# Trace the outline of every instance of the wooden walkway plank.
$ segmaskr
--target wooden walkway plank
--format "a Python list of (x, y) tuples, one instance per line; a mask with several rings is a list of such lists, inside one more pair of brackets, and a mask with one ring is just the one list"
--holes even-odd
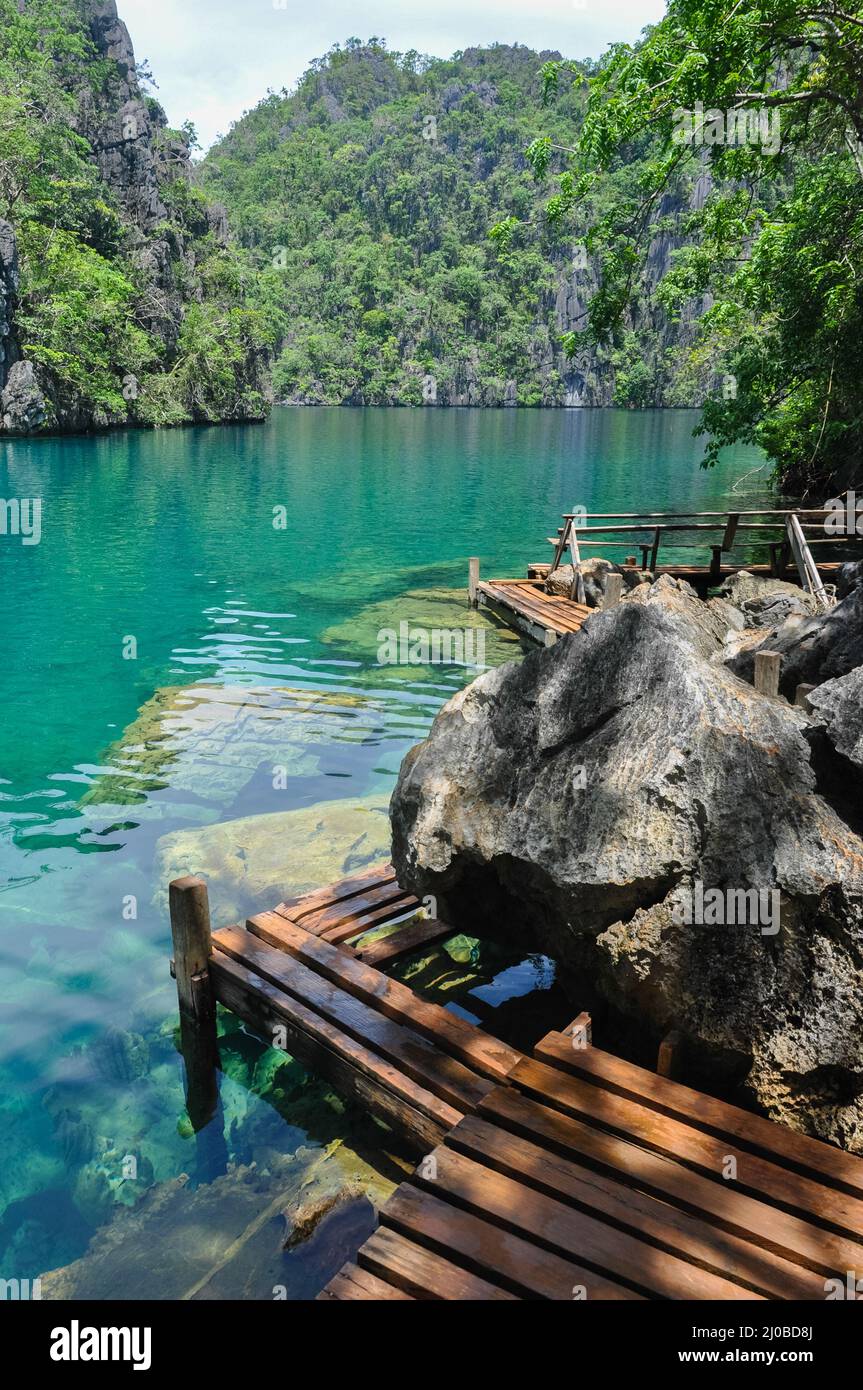
[(410, 1241), (393, 1230), (380, 1228), (363, 1245), (357, 1255), (357, 1263), (363, 1268), (419, 1299), (470, 1301), (513, 1301), (516, 1296)]
[(403, 927), (387, 936), (368, 943), (357, 942), (354, 947), (355, 956), (364, 963), (378, 969), (385, 964), (390, 964), (396, 960), (421, 948), (429, 946), (455, 934), (453, 926), (434, 918), (421, 918), (413, 922), (405, 923)]
[(834, 1147), (640, 1067), (614, 1055), (595, 1048), (575, 1049), (569, 1037), (553, 1031), (538, 1043), (534, 1050), (537, 1059), (582, 1078), (602, 1088), (655, 1109), (661, 1113), (722, 1138), (730, 1138), (744, 1147), (779, 1163), (785, 1163), (813, 1179), (855, 1196), (863, 1197), (863, 1160)]
[(297, 922), (313, 912), (337, 902), (366, 893), (374, 889), (394, 885), (398, 888), (395, 871), (391, 863), (380, 863), (365, 869), (362, 873), (284, 900), (277, 910), (283, 910)]
[(350, 1300), (373, 1301), (413, 1301), (413, 1296), (379, 1278), (367, 1270), (362, 1269), (354, 1263), (348, 1263), (331, 1279), (329, 1283), (317, 1296), (317, 1301), (346, 1301)]
[(286, 953), (394, 1021), (405, 1024), (449, 1055), (459, 1060), (483, 1076), (503, 1080), (524, 1055), (448, 1010), (424, 1000), (408, 987), (275, 914), (263, 913), (249, 919), (247, 925), (249, 932)]
[(493, 1082), (478, 1076), (461, 1062), (444, 1054), (424, 1037), (374, 1009), (284, 952), (276, 949), (241, 928), (225, 928), (213, 935), (214, 956), (224, 953), (319, 1016), (400, 1069), (409, 1078), (460, 1112), (475, 1109), (492, 1087)]
[(839, 1271), (863, 1267), (863, 1247), (746, 1194), (728, 1182), (702, 1176), (654, 1150), (528, 1099), (511, 1088), (498, 1088), (481, 1104), (480, 1115), (580, 1164), (596, 1167), (605, 1175), (631, 1184), (640, 1190), (720, 1226), (727, 1231), (828, 1277), (834, 1277)]
[(473, 1272), (488, 1278), (522, 1298), (538, 1298), (564, 1301), (574, 1299), (576, 1288), (583, 1287), (589, 1299), (618, 1300), (639, 1300), (641, 1295), (578, 1264), (535, 1246), (525, 1239), (468, 1212), (451, 1206), (432, 1192), (404, 1183), (388, 1200), (380, 1212), (383, 1225), (435, 1250), (438, 1254), (449, 1252)]
[(824, 1300), (824, 1278), (690, 1213), (671, 1206), (633, 1188), (622, 1174), (620, 1179), (609, 1178), (506, 1131), (478, 1116), (468, 1116), (445, 1138), (446, 1145), (542, 1193), (596, 1215), (671, 1253), (676, 1253), (707, 1270), (726, 1277), (766, 1296), (784, 1299)]
[(325, 935), (342, 940), (390, 920), (416, 912), (420, 905), (414, 895), (407, 893), (396, 884), (386, 883), (340, 901), (326, 903), (297, 915), (296, 910), (281, 906), (275, 910), (290, 920), (301, 924), (306, 930), (318, 935)]
[[(608, 1129), (689, 1166), (720, 1183), (730, 1144), (692, 1126), (668, 1117), (646, 1105), (604, 1089), (535, 1060), (526, 1060), (514, 1068), (510, 1079), (527, 1094), (571, 1116)], [(738, 1188), (800, 1214), (806, 1219), (835, 1228), (858, 1240), (863, 1229), (863, 1201), (836, 1190), (830, 1189), (748, 1151), (730, 1154), (738, 1160)]]
[(426, 1153), (437, 1145), (448, 1130), (462, 1118), (462, 1113), (407, 1077), (403, 1072), (265, 980), (218, 950), (214, 952), (210, 968), (219, 1001), (247, 1022), (263, 1038), (273, 1039), (280, 1028), (284, 1030), (286, 1051), (330, 1081), (347, 1097), (355, 1099)]
[(431, 1187), (435, 1193), (530, 1240), (534, 1244), (592, 1268), (650, 1296), (677, 1299), (760, 1300), (762, 1296), (663, 1251), (583, 1211), (569, 1207), (444, 1146), (436, 1151), (436, 1177)]

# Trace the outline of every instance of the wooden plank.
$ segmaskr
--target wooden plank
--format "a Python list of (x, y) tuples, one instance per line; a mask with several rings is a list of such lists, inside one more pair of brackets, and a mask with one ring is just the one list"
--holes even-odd
[(299, 921), (305, 930), (321, 936), (348, 923), (360, 923), (364, 920), (381, 923), (416, 910), (420, 905), (414, 895), (406, 892), (393, 882), (353, 895), (348, 899), (319, 906), (299, 917), (295, 912), (280, 905), (276, 910), (293, 922)]
[(567, 1206), (444, 1146), (435, 1153), (437, 1171), (432, 1190), (473, 1212), (504, 1227), (565, 1258), (570, 1258), (613, 1277), (645, 1295), (676, 1299), (710, 1299), (760, 1301), (761, 1296), (653, 1246), (582, 1211)]
[(592, 610), (582, 613), (581, 606), (568, 599), (551, 599), (545, 604), (532, 600), (526, 600), (519, 595), (511, 595), (499, 588), (494, 596), (501, 605), (544, 628), (550, 627), (559, 632), (575, 632), (580, 630), (586, 618)]
[(739, 1188), (755, 1196), (797, 1212), (818, 1224), (828, 1224), (855, 1239), (863, 1232), (863, 1202), (745, 1150), (735, 1153), (727, 1140), (718, 1139), (703, 1130), (663, 1114), (641, 1103), (602, 1089), (537, 1061), (528, 1059), (514, 1067), (510, 1078), (525, 1092), (571, 1116), (608, 1128), (642, 1145), (669, 1156), (720, 1182), (729, 1153), (737, 1159)]
[(408, 1240), (393, 1230), (382, 1228), (373, 1234), (358, 1252), (357, 1264), (420, 1300), (480, 1301), (517, 1301), (516, 1296), (469, 1272), (440, 1256)]
[(513, 606), (542, 618), (554, 614), (567, 621), (581, 623), (594, 611), (585, 604), (564, 596), (548, 594), (533, 581), (509, 581), (494, 586), (500, 596), (511, 602)]
[(592, 1213), (667, 1251), (762, 1294), (783, 1299), (824, 1300), (824, 1277), (716, 1227), (701, 1218), (672, 1207), (620, 1181), (602, 1175), (506, 1131), (478, 1116), (469, 1116), (447, 1135), (445, 1145), (555, 1199)]
[(396, 883), (395, 869), (389, 862), (376, 865), (360, 874), (287, 899), (278, 906), (288, 912), (294, 920), (302, 920), (305, 915), (320, 908), (368, 891), (375, 887)]
[(287, 994), (399, 1069), (415, 1082), (461, 1112), (474, 1109), (494, 1084), (479, 1076), (458, 1060), (444, 1054), (431, 1042), (412, 1029), (394, 1021), (282, 951), (275, 949), (247, 931), (237, 928), (224, 928), (213, 936), (215, 953), (224, 953)]
[(863, 1159), (677, 1082), (664, 1079), (615, 1055), (596, 1049), (576, 1051), (564, 1033), (551, 1032), (535, 1046), (535, 1054), (539, 1059), (625, 1097), (639, 1101), (671, 1117), (683, 1120), (718, 1137), (726, 1137), (745, 1148), (793, 1168), (812, 1178), (855, 1196), (863, 1196)]
[(264, 913), (248, 919), (248, 930), (262, 940), (287, 952), (297, 960), (394, 1021), (405, 1024), (450, 1056), (458, 1059), (480, 1075), (499, 1080), (504, 1079), (524, 1055), (446, 1009), (422, 999), (407, 986), (384, 975), (372, 967), (271, 913)]
[(327, 912), (311, 927), (306, 928), (322, 939), (337, 945), (363, 934), (376, 927), (413, 915), (419, 905), (415, 899), (411, 899), (381, 906), (333, 924), (334, 912)]
[(413, 1301), (412, 1295), (388, 1283), (353, 1263), (348, 1263), (331, 1279), (329, 1283), (317, 1296), (318, 1301), (346, 1301), (351, 1300), (374, 1301)]
[(211, 967), (217, 999), (247, 1022), (263, 1039), (271, 1042), (283, 1028), (287, 1053), (330, 1081), (341, 1093), (357, 1101), (417, 1145), (421, 1152), (428, 1152), (463, 1115), (408, 1078), (404, 1073), (273, 986), (221, 952), (215, 952)]
[(579, 1264), (533, 1245), (525, 1239), (446, 1202), (433, 1193), (405, 1183), (388, 1199), (380, 1214), (383, 1225), (443, 1255), (450, 1253), (466, 1268), (521, 1297), (567, 1301), (574, 1299), (576, 1288), (583, 1287), (589, 1300), (639, 1300), (641, 1295)]
[(356, 957), (367, 965), (378, 968), (418, 949), (440, 941), (454, 934), (454, 927), (436, 918), (421, 918), (404, 926), (388, 936), (365, 945), (358, 943), (354, 948)]
[(863, 1247), (752, 1197), (728, 1182), (707, 1178), (650, 1149), (527, 1099), (508, 1087), (495, 1089), (479, 1108), (481, 1116), (547, 1148), (699, 1216), (732, 1233), (830, 1278), (840, 1271), (863, 1266)]

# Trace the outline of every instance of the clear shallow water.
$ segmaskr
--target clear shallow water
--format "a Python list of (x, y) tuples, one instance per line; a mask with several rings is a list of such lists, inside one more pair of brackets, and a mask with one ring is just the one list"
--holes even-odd
[[(469, 554), (479, 554), (484, 574), (522, 574), (529, 561), (547, 558), (545, 538), (574, 504), (602, 511), (719, 509), (760, 458), (742, 449), (711, 473), (700, 470), (691, 413), (333, 410), (277, 411), (268, 425), (0, 444), (0, 497), (43, 497), (41, 544), (0, 535), (0, 1136), (0, 1276), (30, 1278), (82, 1256), (97, 1229), (195, 1166), (195, 1141), (184, 1122), (164, 898), (164, 878), (184, 866), (212, 872), (217, 920), (271, 904), (294, 883), (333, 877), (386, 842), (385, 804), (402, 756), (426, 731), (440, 703), (473, 673), (457, 667), (378, 666), (378, 632), (401, 622), (454, 627), (472, 621), (462, 599)], [(379, 1157), (380, 1136), (302, 1073), (233, 1029), (223, 1090), (231, 1162), (261, 1168), (290, 1186), (332, 1142), (371, 1183), (398, 1180), (398, 1169)], [(468, 963), (438, 956), (405, 967), (454, 1006), (486, 1021), (497, 1004), (538, 990), (554, 998), (546, 962), (515, 963), (492, 950)], [(297, 813), (272, 843), (260, 839), (260, 821), (230, 838), (232, 866), (222, 877), (212, 825), (276, 812)], [(306, 1296), (340, 1246), (321, 1229), (321, 1257), (295, 1254), (286, 1279), (290, 1296)], [(193, 1231), (186, 1245), (173, 1229), (176, 1281), (165, 1275), (160, 1296), (174, 1297), (200, 1273)], [(748, 477), (734, 497), (738, 505), (758, 505), (769, 497), (767, 470)], [(111, 1268), (113, 1295), (141, 1296), (141, 1270)], [(519, 654), (509, 638), (488, 634), (488, 662)], [(248, 1296), (271, 1296), (271, 1264), (258, 1252), (262, 1284), (242, 1285)], [(138, 1244), (168, 1239), (155, 1217), (135, 1229)], [(224, 1209), (248, 1215), (235, 1184), (224, 1178)], [(224, 1272), (200, 1296), (231, 1296), (231, 1275)], [(138, 1162), (138, 1179), (121, 1176), (130, 1154)], [(282, 507), (287, 525), (276, 530), (273, 509)]]

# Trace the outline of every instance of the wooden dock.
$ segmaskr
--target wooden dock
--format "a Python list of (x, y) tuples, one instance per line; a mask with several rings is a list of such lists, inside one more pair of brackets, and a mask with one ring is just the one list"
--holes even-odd
[[(174, 966), (187, 1045), (197, 1047), (187, 1080), (213, 1095), (199, 1057), (216, 1067), (215, 1002), (235, 1011), (262, 1039), (283, 1048), (406, 1137), (422, 1157), (413, 1178), (401, 1185), (381, 1210), (379, 1228), (319, 1296), (323, 1301), (433, 1299), (732, 1299), (825, 1299), (825, 1281), (863, 1268), (863, 1161), (594, 1048), (585, 1014), (565, 1033), (551, 1033), (527, 1056), (384, 974), (377, 966), (451, 932), (446, 924), (416, 917), (417, 900), (399, 887), (388, 865), (211, 933), (204, 884), (193, 878), (171, 884)], [(189, 1111), (202, 1126), (214, 1112), (190, 1100)], [(368, 941), (384, 925), (388, 936)]]
[(578, 631), (593, 610), (568, 598), (546, 594), (541, 580), (529, 579), (501, 580), (478, 583), (479, 606), (486, 607), (502, 620), (542, 645), (549, 645), (558, 638)]
[[(580, 567), (587, 551), (600, 552), (599, 558), (609, 558), (609, 552), (639, 550), (642, 558), (630, 554), (615, 561), (619, 570), (640, 570), (656, 579), (666, 575), (690, 583), (702, 596), (743, 570), (760, 577), (775, 577), (797, 582), (815, 597), (818, 608), (829, 609), (835, 601), (830, 588), (843, 562), (836, 549), (862, 557), (860, 535), (826, 535), (825, 521), (833, 512), (824, 508), (805, 511), (796, 510), (713, 513), (675, 513), (565, 514), (555, 536), (546, 538), (555, 549), (552, 561), (529, 564), (526, 578), (480, 580), (478, 558), (471, 559), (469, 567), (469, 599), (474, 606), (486, 607), (500, 620), (541, 645), (551, 645), (559, 638), (579, 631), (594, 609), (585, 605)], [(568, 550), (575, 577), (568, 597), (546, 593), (547, 577), (562, 566)], [(658, 562), (661, 546), (670, 542), (676, 550), (710, 549), (709, 563)], [(746, 561), (738, 552), (743, 539), (750, 548), (758, 542), (769, 555), (769, 562)], [(833, 558), (815, 558), (813, 547), (833, 546)], [(622, 586), (610, 594), (606, 607), (618, 601), (623, 591)]]

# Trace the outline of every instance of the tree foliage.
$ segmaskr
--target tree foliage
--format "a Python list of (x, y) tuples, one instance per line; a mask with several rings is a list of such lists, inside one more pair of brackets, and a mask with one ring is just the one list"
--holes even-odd
[[(690, 218), (686, 245), (677, 250), (659, 291), (662, 304), (681, 319), (696, 304), (708, 303), (692, 353), (703, 353), (707, 342), (723, 355), (725, 385), (706, 402), (701, 429), (709, 435), (708, 464), (726, 442), (749, 441), (765, 447), (786, 486), (800, 491), (851, 485), (863, 475), (863, 413), (861, 409), (861, 341), (863, 330), (863, 6), (853, 0), (670, 0), (667, 16), (636, 45), (615, 45), (591, 77), (585, 121), (546, 212), (554, 226), (578, 216), (639, 150), (638, 178), (592, 223), (589, 243), (601, 261), (602, 274), (583, 329), (568, 346), (614, 342), (630, 304), (638, 267), (649, 251), (669, 188), (693, 166), (705, 176), (706, 197)], [(553, 143), (546, 137), (535, 140), (527, 153), (538, 180), (549, 177)], [(580, 85), (584, 74), (554, 61), (542, 73), (547, 101), (570, 75)], [(739, 120), (752, 116), (747, 140)]]

